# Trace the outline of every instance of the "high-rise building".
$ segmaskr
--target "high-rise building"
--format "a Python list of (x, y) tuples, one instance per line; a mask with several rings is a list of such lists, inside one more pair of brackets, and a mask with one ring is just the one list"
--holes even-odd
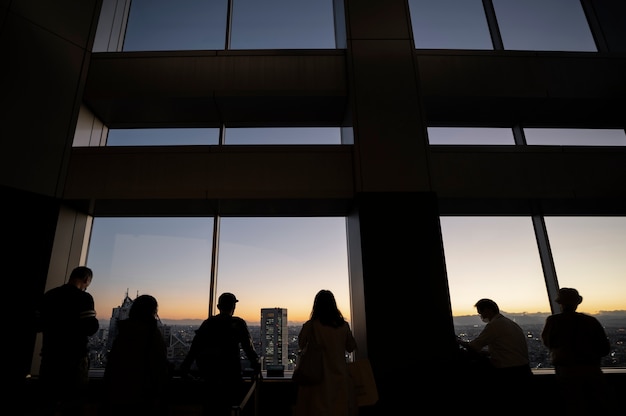
[(108, 335), (106, 343), (106, 351), (110, 350), (113, 342), (117, 335), (118, 331), (118, 322), (128, 318), (129, 314), (133, 301), (129, 296), (127, 291), (123, 300), (120, 306), (113, 308), (111, 316), (109, 323), (109, 328)]
[(281, 308), (263, 308), (261, 311), (261, 353), (265, 367), (273, 365), (281, 365), (286, 366), (288, 362), (288, 332), (287, 309)]

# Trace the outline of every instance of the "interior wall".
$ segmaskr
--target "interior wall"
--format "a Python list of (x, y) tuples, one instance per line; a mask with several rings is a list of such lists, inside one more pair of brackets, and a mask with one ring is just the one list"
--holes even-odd
[(30, 365), (34, 350), (35, 333), (33, 329), (33, 312), (37, 301), (44, 290), (56, 229), (56, 223), (59, 211), (59, 203), (52, 198), (10, 188), (2, 187), (0, 191), (2, 198), (2, 212), (0, 216), (3, 244), (2, 255), (5, 301), (12, 306), (5, 317), (5, 334), (10, 341), (4, 343), (6, 360), (1, 376), (10, 382), (12, 386), (22, 381), (30, 371)]
[[(1, 1), (2, 18), (0, 22), (0, 52), (3, 63), (0, 67), (0, 107), (0, 124), (3, 130), (0, 146), (0, 194), (2, 198), (2, 213), (3, 265), (5, 269), (6, 294), (16, 297), (10, 300), (12, 310), (6, 321), (10, 342), (5, 343), (8, 364), (2, 373), (12, 386), (19, 386), (29, 372), (37, 338), (32, 328), (33, 307), (44, 292), (56, 233), (65, 174), (84, 83), (91, 41), (94, 36), (101, 0), (72, 1), (72, 0)], [(19, 397), (8, 394), (13, 400)]]
[(0, 124), (3, 128), (2, 150), (0, 154), (0, 179), (4, 185), (45, 195), (58, 197), (62, 194), (64, 177), (84, 85), (85, 68), (88, 62), (90, 42), (95, 32), (95, 21), (99, 12), (99, 0), (72, 1), (64, 0), (52, 2), (45, 0), (3, 2), (8, 5), (6, 16), (0, 23), (0, 50), (3, 62), (0, 78), (1, 101)]

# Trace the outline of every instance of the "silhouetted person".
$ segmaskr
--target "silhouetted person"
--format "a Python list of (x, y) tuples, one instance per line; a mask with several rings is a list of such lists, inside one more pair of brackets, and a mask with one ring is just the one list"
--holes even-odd
[(459, 344), (476, 353), (487, 355), (491, 366), (490, 371), (482, 374), (487, 382), (484, 390), (491, 390), (508, 399), (512, 398), (512, 394), (519, 395), (523, 390), (527, 391), (531, 386), (532, 372), (530, 368), (527, 338), (525, 333), (517, 323), (501, 314), (498, 305), (492, 299), (481, 299), (474, 305), (482, 320), (486, 325), (479, 335), (474, 340), (468, 341), (458, 340)]
[(610, 353), (610, 343), (603, 327), (596, 318), (576, 311), (582, 299), (577, 290), (572, 288), (560, 288), (556, 301), (560, 305), (561, 313), (552, 315), (547, 318), (541, 336), (544, 345), (549, 348), (557, 382), (560, 390), (561, 405), (567, 415), (583, 415), (610, 414), (610, 396), (607, 392), (608, 387), (601, 368), (601, 358)]
[(104, 374), (105, 390), (106, 396), (104, 406), (107, 415), (114, 416), (148, 416), (167, 415), (168, 411), (166, 398), (168, 394), (167, 389), (171, 374), (171, 366), (167, 359), (167, 347), (161, 331), (158, 327), (158, 304), (156, 299), (149, 295), (141, 295), (134, 300), (131, 306), (128, 319), (123, 320), (118, 323), (118, 334), (114, 340), (108, 356)]
[(72, 270), (68, 282), (45, 293), (37, 311), (37, 331), (42, 333), (41, 363), (39, 377), (43, 394), (41, 406), (43, 415), (78, 415), (82, 413), (87, 392), (89, 363), (88, 356), (88, 337), (96, 333), (99, 328), (93, 298), (86, 290), (93, 278), (92, 269), (80, 265)]
[(199, 374), (206, 384), (207, 389), (203, 401), (204, 415), (219, 416), (229, 416), (232, 407), (241, 403), (243, 396), (243, 379), (240, 354), (240, 347), (244, 351), (256, 374), (260, 374), (260, 364), (246, 322), (242, 319), (233, 315), (238, 301), (232, 293), (225, 292), (219, 296), (217, 305), (219, 313), (206, 319), (197, 330), (188, 353), (180, 367), (183, 376), (188, 375), (194, 362), (199, 370)]
[(304, 323), (298, 337), (298, 347), (303, 350), (313, 333), (316, 342), (322, 346), (324, 354), (324, 379), (320, 384), (312, 385), (298, 385), (294, 416), (353, 416), (358, 414), (358, 408), (353, 384), (347, 368), (346, 354), (355, 351), (357, 347), (355, 339), (349, 325), (338, 308), (333, 293), (328, 290), (320, 290), (315, 297), (309, 320)]

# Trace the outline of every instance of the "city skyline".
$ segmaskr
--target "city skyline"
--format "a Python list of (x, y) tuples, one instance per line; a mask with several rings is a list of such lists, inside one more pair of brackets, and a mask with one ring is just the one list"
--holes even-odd
[[(522, 322), (535, 324), (542, 324), (546, 317), (552, 314), (547, 312), (527, 313), (523, 313), (513, 314), (506, 311), (501, 311), (502, 314), (511, 318), (518, 323)], [(619, 310), (615, 311), (602, 311), (597, 314), (591, 314), (602, 322), (607, 321), (612, 321), (620, 320), (626, 322), (626, 310)], [(468, 325), (480, 327), (485, 326), (477, 314), (469, 315), (453, 316), (453, 321), (455, 326)], [(164, 325), (175, 326), (198, 326), (202, 323), (203, 319), (183, 319), (179, 320), (169, 319), (159, 319)], [(108, 328), (112, 317), (107, 319), (99, 319), (101, 329)], [(305, 322), (288, 320), (288, 326), (300, 326)], [(246, 321), (248, 326), (261, 326), (261, 317), (257, 322), (250, 321)]]
[[(619, 313), (609, 313), (596, 316), (604, 327), (611, 344), (611, 353), (602, 359), (603, 368), (623, 368), (626, 363), (626, 310)], [(540, 336), (547, 314), (524, 314), (512, 315), (506, 314), (512, 319), (519, 324), (527, 335), (531, 367), (535, 369), (551, 368), (552, 366), (548, 349), (543, 345)], [(187, 352), (195, 333), (195, 329), (199, 326), (200, 322), (172, 322), (164, 321), (161, 327), (166, 344), (171, 351), (172, 364), (178, 366)], [(106, 362), (107, 351), (116, 331), (110, 331), (104, 326), (98, 333), (90, 338), (91, 362), (91, 369), (103, 368)], [(486, 324), (475, 316), (454, 317), (454, 327), (456, 335), (467, 340), (474, 339), (482, 330)], [(282, 361), (285, 365), (285, 370), (291, 370), (298, 348), (297, 338), (302, 324), (291, 323), (281, 329), (281, 334), (289, 334), (286, 341), (287, 352)], [(263, 345), (264, 334), (263, 324), (248, 324), (254, 344), (261, 356), (266, 357), (262, 362), (269, 364)], [(242, 355), (242, 367), (247, 359)]]
[[(300, 322), (308, 319), (315, 294), (322, 288), (332, 290), (337, 299), (339, 309), (350, 320), (349, 278), (344, 217), (322, 218), (221, 218), (217, 292), (231, 291), (240, 299), (235, 313), (250, 322), (257, 322), (261, 308), (281, 307), (289, 310), (289, 321)], [(95, 218), (87, 263), (95, 272), (89, 291), (94, 297), (98, 316), (106, 319), (128, 292), (131, 297), (148, 292), (159, 300), (159, 314), (162, 319), (205, 319), (208, 315), (213, 218)], [(483, 297), (493, 298), (504, 311), (512, 313), (550, 313), (546, 288), (530, 217), (442, 217), (442, 234), (453, 316), (475, 315), (474, 302)], [(620, 254), (626, 250), (626, 217), (603, 217), (567, 218), (546, 218), (557, 273), (561, 287), (576, 287), (584, 298), (579, 310), (593, 314), (603, 311), (626, 310), (626, 258)]]

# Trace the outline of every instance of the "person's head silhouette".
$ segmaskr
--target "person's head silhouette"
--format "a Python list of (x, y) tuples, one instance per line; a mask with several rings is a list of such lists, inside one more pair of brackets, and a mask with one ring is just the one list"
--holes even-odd
[(131, 306), (129, 313), (129, 319), (151, 322), (157, 320), (158, 304), (156, 298), (150, 295), (141, 295), (136, 298)]
[(580, 303), (582, 302), (582, 297), (576, 289), (572, 288), (560, 288), (557, 297), (555, 300), (561, 307), (562, 311), (575, 311)]
[(217, 307), (221, 313), (233, 313), (235, 309), (235, 306), (238, 301), (234, 294), (226, 292), (219, 295)]

